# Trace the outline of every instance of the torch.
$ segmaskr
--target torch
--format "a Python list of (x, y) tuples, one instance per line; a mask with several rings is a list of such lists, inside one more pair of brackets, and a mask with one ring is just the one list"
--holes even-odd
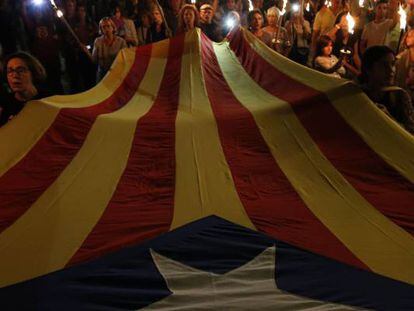
[(354, 32), (355, 21), (354, 20), (350, 13), (348, 12), (346, 16), (347, 24), (348, 22), (348, 27), (349, 37), (344, 47), (340, 51), (341, 53), (345, 55), (349, 55), (351, 54), (351, 50), (349, 49), (349, 45), (350, 37)]
[[(64, 16), (63, 12), (59, 9), (54, 0), (50, 0), (48, 1), (51, 7), (55, 12), (56, 16), (60, 19), (74, 39), (81, 49), (81, 50), (85, 52), (90, 59), (91, 59), (91, 55), (87, 49), (86, 51), (84, 46), (72, 28), (69, 24)], [(32, 0), (32, 3), (36, 6), (40, 6), (44, 5), (46, 1), (44, 0)]]
[[(56, 16), (62, 21), (66, 28), (73, 37), (77, 43), (81, 48), (83, 51), (83, 45), (74, 31), (65, 18), (63, 13), (57, 6), (54, 0), (49, 0), (50, 5), (55, 12)], [(32, 0), (32, 3), (36, 6), (41, 6), (45, 4), (45, 0)]]
[(328, 8), (332, 7), (332, 2), (329, 0), (325, 0), (325, 4)]
[(400, 3), (398, 13), (400, 16), (400, 22), (399, 20), (400, 26), (400, 34), (396, 52), (398, 53), (399, 52), (402, 39), (403, 36), (405, 31), (406, 25), (406, 13), (404, 9), (403, 9), (401, 4)]

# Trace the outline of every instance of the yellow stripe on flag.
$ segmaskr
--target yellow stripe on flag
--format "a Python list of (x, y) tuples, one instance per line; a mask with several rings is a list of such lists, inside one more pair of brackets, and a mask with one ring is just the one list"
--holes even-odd
[(120, 86), (131, 67), (133, 63), (135, 55), (134, 50), (126, 49), (119, 53), (111, 72), (100, 84), (88, 91), (80, 94), (64, 96), (55, 96), (28, 103), (24, 110), (11, 121), (0, 129), (0, 153), (1, 157), (0, 166), (0, 177), (23, 158), (43, 135), (51, 125), (55, 119), (61, 108), (80, 108), (94, 105), (102, 101), (111, 96), (114, 91)]
[(414, 163), (412, 159), (414, 156), (414, 138), (400, 126), (377, 108), (359, 88), (351, 82), (340, 79), (330, 77), (326, 75), (305, 67), (300, 67), (295, 63), (274, 53), (253, 37), (248, 31), (244, 31), (244, 35), (254, 50), (270, 64), (285, 74), (298, 81), (318, 91), (325, 93), (333, 105), (339, 113), (345, 120), (374, 151), (385, 161), (402, 175), (410, 181), (414, 183)]
[(216, 215), (249, 228), (254, 228), (243, 207), (236, 191), (230, 170), (228, 166), (220, 143), (217, 125), (207, 95), (202, 74), (200, 46), (197, 32), (189, 32), (186, 37), (185, 49), (182, 61), (182, 66), (180, 90), (180, 99), (176, 125), (176, 186), (174, 215), (171, 229), (176, 228), (195, 220), (211, 215)]
[(214, 49), (225, 78), (237, 99), (251, 112), (258, 126), (276, 161), (295, 189), (308, 207), (323, 224), (357, 257), (375, 272), (395, 279), (414, 284), (414, 241), (413, 237), (389, 220), (368, 203), (344, 178), (323, 155), (302, 125), (289, 104), (273, 96), (258, 86), (244, 70), (227, 44), (218, 45), (214, 44)]
[(42, 275), (63, 268), (82, 244), (87, 236), (99, 220), (112, 196), (126, 166), (135, 132), (137, 120), (149, 111), (157, 95), (167, 60), (169, 43), (167, 39), (153, 46), (152, 55), (147, 72), (137, 92), (128, 104), (116, 112), (99, 116), (90, 131), (82, 148), (73, 160), (59, 177), (31, 207), (26, 213), (0, 235), (0, 287), (6, 286)]

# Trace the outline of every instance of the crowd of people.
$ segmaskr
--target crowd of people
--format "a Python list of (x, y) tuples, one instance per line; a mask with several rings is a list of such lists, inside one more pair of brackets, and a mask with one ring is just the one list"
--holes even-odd
[[(412, 103), (414, 96), (414, 0), (360, 0), (182, 0), (56, 0), (57, 7), (61, 8), (64, 18), (60, 18), (47, 0), (0, 0), (0, 58), (3, 80), (0, 99), (0, 126), (8, 121), (22, 109), (27, 101), (53, 94), (77, 93), (91, 88), (103, 78), (110, 68), (117, 54), (122, 48), (143, 45), (159, 41), (198, 27), (213, 41), (220, 42), (233, 27), (243, 26), (270, 48), (294, 61), (334, 77), (354, 80), (378, 106), (410, 132), (414, 132), (414, 115)], [(406, 31), (401, 31), (399, 6), (407, 13)]]

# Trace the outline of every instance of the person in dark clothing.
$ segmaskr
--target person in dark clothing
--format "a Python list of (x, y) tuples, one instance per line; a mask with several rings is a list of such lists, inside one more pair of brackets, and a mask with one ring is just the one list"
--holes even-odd
[(383, 111), (408, 131), (414, 135), (414, 109), (409, 94), (402, 88), (395, 86), (395, 55), (393, 50), (386, 46), (372, 46), (365, 51), (362, 58), (361, 74), (360, 81), (362, 89), (373, 102)]
[(63, 94), (63, 87), (61, 81), (61, 75), (60, 50), (60, 41), (57, 36), (58, 35), (52, 33), (52, 30), (47, 28), (47, 25), (41, 25), (36, 26), (36, 36), (33, 41), (31, 45), (31, 53), (39, 60), (46, 70), (47, 74), (46, 84), (49, 90), (55, 94)]
[(24, 52), (18, 52), (5, 58), (4, 71), (7, 77), (7, 83), (11, 91), (11, 93), (0, 96), (0, 126), (5, 124), (21, 111), (29, 100), (38, 99), (46, 96), (41, 87), (46, 78), (46, 72), (44, 68), (38, 60), (29, 54)]
[(147, 43), (151, 43), (160, 41), (171, 37), (172, 35), (170, 31), (167, 27), (163, 19), (163, 17), (162, 13), (160, 9), (157, 5), (154, 5), (151, 10), (153, 22), (149, 30), (147, 38)]
[(217, 42), (221, 42), (223, 39), (223, 35), (222, 37), (220, 26), (215, 23), (213, 19), (214, 15), (214, 11), (212, 6), (209, 4), (203, 4), (200, 8), (200, 19), (199, 26), (203, 32), (204, 33), (213, 41)]
[(16, 33), (15, 28), (16, 30), (16, 17), (12, 14), (11, 5), (8, 1), (0, 1), (0, 45), (2, 49), (4, 55), (15, 52), (17, 50)]

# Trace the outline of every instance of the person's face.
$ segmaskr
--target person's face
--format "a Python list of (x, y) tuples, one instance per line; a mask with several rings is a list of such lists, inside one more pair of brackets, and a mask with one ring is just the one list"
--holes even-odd
[(195, 16), (194, 11), (190, 9), (186, 9), (183, 13), (183, 20), (185, 24), (186, 25), (192, 28), (194, 28)]
[(114, 33), (114, 29), (111, 22), (107, 20), (103, 22), (102, 22), (101, 26), (101, 30), (104, 36), (109, 36), (113, 34)]
[(38, 26), (36, 29), (36, 34), (37, 38), (42, 39), (43, 39), (47, 38), (48, 34), (48, 32), (47, 27), (43, 26)]
[(388, 6), (386, 3), (382, 3), (378, 5), (377, 6), (375, 12), (376, 17), (380, 19), (385, 18), (387, 14)]
[(263, 5), (263, 0), (253, 0), (253, 7), (257, 9), (262, 9)]
[(394, 84), (395, 72), (396, 72), (395, 65), (395, 58), (393, 54), (390, 53), (385, 56), (375, 63), (373, 65), (368, 72), (368, 77), (372, 83), (379, 87), (388, 86)]
[(85, 7), (80, 6), (82, 7), (78, 7), (77, 14), (78, 14), (78, 18), (81, 20), (85, 20), (86, 18), (86, 12)]
[(25, 61), (19, 58), (12, 58), (7, 65), (7, 78), (8, 84), (11, 89), (13, 93), (19, 92), (23, 92), (33, 87), (33, 82), (32, 75)]
[(325, 46), (322, 50), (323, 55), (326, 56), (330, 56), (332, 52), (332, 42), (329, 42), (327, 46)]
[(273, 13), (268, 13), (267, 15), (267, 19), (269, 26), (276, 26), (277, 20), (277, 15), (272, 12)]
[(213, 17), (213, 13), (212, 9), (208, 8), (207, 8), (200, 11), (200, 18), (202, 22), (209, 24), (212, 22)]
[(235, 6), (235, 1), (233, 0), (226, 0), (226, 5), (228, 10), (234, 10)]
[(160, 11), (156, 9), (157, 10), (153, 10), (152, 13), (153, 20), (157, 25), (161, 25), (162, 23), (162, 17)]
[(251, 27), (255, 30), (258, 30), (262, 28), (263, 23), (263, 19), (261, 15), (257, 13), (253, 15), (252, 19), (252, 23)]
[(414, 30), (410, 30), (407, 34), (406, 40), (406, 44), (408, 48), (413, 47), (414, 47)]
[(117, 7), (115, 10), (115, 17), (118, 19), (120, 19), (122, 16), (120, 8)]
[(75, 2), (71, 1), (67, 1), (66, 6), (66, 14), (69, 16), (73, 16), (75, 14), (76, 6)]

